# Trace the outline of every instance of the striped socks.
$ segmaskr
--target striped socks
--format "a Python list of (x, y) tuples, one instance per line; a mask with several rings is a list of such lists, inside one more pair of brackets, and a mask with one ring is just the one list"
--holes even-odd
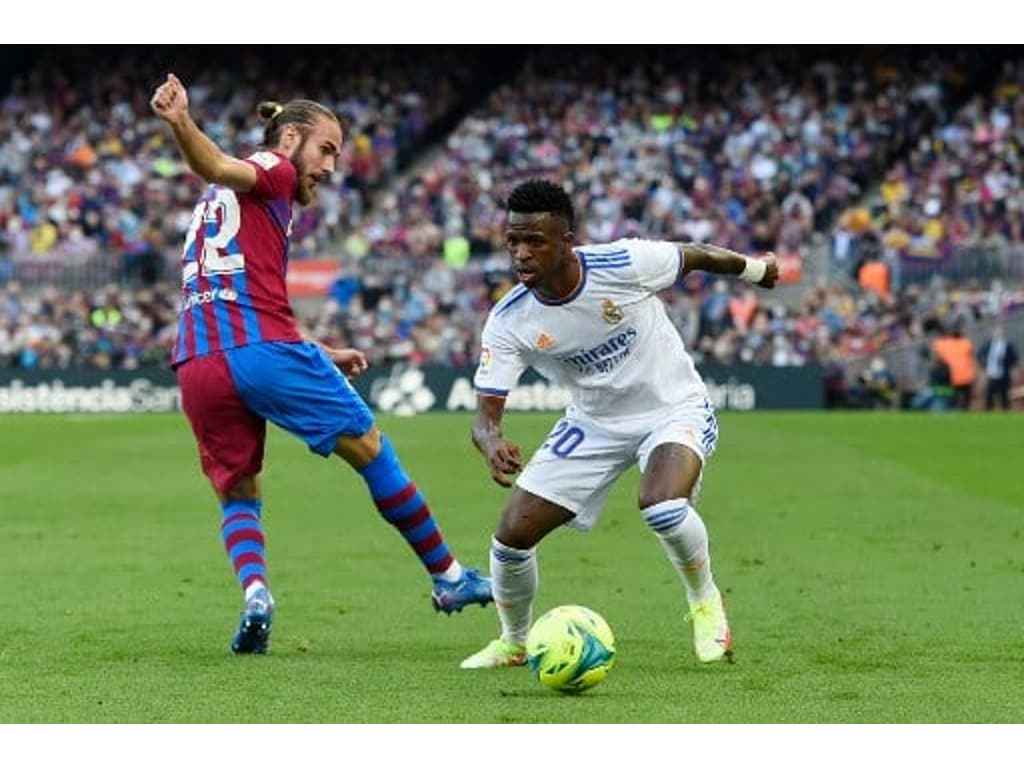
[(265, 556), (265, 540), (260, 518), (262, 505), (261, 499), (243, 499), (241, 500), (227, 500), (221, 503), (223, 515), (221, 530), (222, 539), (235, 573), (243, 589), (248, 595), (248, 588), (255, 582), (267, 583)]
[(389, 440), (382, 435), (380, 453), (366, 466), (358, 470), (366, 483), (376, 506), (381, 515), (402, 535), (431, 575), (449, 581), (458, 581), (462, 575), (462, 569), (457, 560), (452, 556), (431, 512), (424, 498), (402, 467)]

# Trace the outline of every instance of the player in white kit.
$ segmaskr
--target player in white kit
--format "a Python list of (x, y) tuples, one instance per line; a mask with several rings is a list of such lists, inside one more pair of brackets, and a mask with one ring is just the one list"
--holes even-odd
[[(773, 287), (779, 274), (775, 256), (755, 259), (709, 245), (623, 239), (606, 245), (575, 246), (573, 205), (564, 189), (545, 180), (531, 180), (517, 186), (509, 196), (506, 241), (519, 282), (491, 311), (482, 334), (481, 356), (474, 381), (478, 395), (472, 441), (486, 458), (492, 478), (505, 488), (513, 485), (509, 475), (520, 472), (491, 543), (490, 563), (494, 598), (501, 624), (501, 636), (460, 664), (466, 669), (525, 665), (525, 646), (538, 579), (535, 548), (549, 531), (566, 524), (585, 530), (594, 526), (613, 483), (637, 461), (642, 475), (638, 499), (644, 522), (657, 535), (685, 587), (697, 658), (706, 663), (732, 656), (732, 638), (721, 597), (711, 573), (707, 531), (694, 506), (704, 463), (714, 450), (719, 428), (704, 385), (656, 293), (673, 285), (683, 275), (693, 270), (735, 275), (764, 287)], [(505, 397), (528, 366), (571, 392), (571, 405), (523, 470), (519, 447), (502, 436)]]

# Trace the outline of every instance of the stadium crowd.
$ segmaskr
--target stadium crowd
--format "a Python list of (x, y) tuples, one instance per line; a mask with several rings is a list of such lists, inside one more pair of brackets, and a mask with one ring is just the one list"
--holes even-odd
[[(8, 278), (18, 265), (38, 274), (46, 264), (58, 269), (92, 260), (114, 261), (116, 275), (151, 282), (179, 249), (201, 182), (187, 171), (162, 125), (149, 110), (147, 95), (162, 72), (153, 72), (152, 62), (169, 51), (92, 47), (76, 52), (89, 60), (87, 68), (66, 53), (41, 60), (29, 73), (13, 77), (9, 91), (0, 94), (0, 242), (4, 255), (0, 279)], [(362, 217), (369, 195), (392, 180), (401, 163), (415, 152), (419, 141), (459, 104), (464, 83), (472, 76), (471, 59), (451, 51), (433, 51), (438, 73), (423, 68), (423, 57), (388, 49), (376, 50), (369, 59), (358, 45), (334, 50), (335, 68), (312, 68), (307, 58), (295, 58), (282, 46), (273, 57), (251, 49), (229, 65), (206, 49), (173, 52), (189, 73), (194, 112), (210, 137), (240, 154), (254, 150), (263, 136), (254, 105), (267, 98), (289, 99), (301, 93), (327, 104), (352, 122), (343, 160), (346, 172), (320, 188), (318, 204), (304, 209), (294, 223), (291, 256), (298, 259), (321, 253)]]
[(880, 62), (870, 71), (863, 61), (813, 62), (769, 48), (695, 63), (688, 48), (666, 49), (642, 58), (614, 49), (558, 47), (536, 54), (517, 77), (498, 88), (450, 134), (443, 151), (415, 171), (373, 211), (361, 230), (370, 243), (402, 241), (409, 231), (430, 226), (436, 240), (467, 239), (470, 254), (486, 254), (502, 246), (501, 211), (509, 187), (531, 175), (543, 174), (557, 179), (573, 191), (584, 225), (580, 235), (588, 241), (606, 241), (629, 235), (714, 242), (740, 251), (796, 251), (814, 231), (827, 231), (836, 214), (861, 197), (892, 156), (941, 115), (944, 82), (958, 69), (956, 57), (892, 64)]
[[(829, 366), (875, 354), (890, 345), (925, 344), (951, 325), (998, 319), (1024, 306), (1024, 290), (995, 283), (989, 287), (944, 285), (941, 281), (927, 287), (913, 285), (887, 301), (870, 292), (835, 284), (809, 290), (802, 304), (790, 307), (742, 284), (717, 280), (706, 287), (683, 286), (666, 294), (667, 308), (697, 362), (784, 366), (814, 364)], [(484, 315), (509, 281), (502, 270), (475, 276), (467, 272), (457, 273), (438, 263), (421, 277), (410, 279), (403, 273), (341, 274), (331, 298), (300, 318), (307, 333), (334, 346), (354, 346), (363, 350), (373, 366), (399, 362), (468, 365), (476, 360), (475, 344)], [(8, 283), (0, 292), (0, 367), (27, 369), (83, 367), (133, 369), (150, 365), (166, 365), (174, 336), (178, 291), (171, 282), (133, 289), (111, 285), (99, 290), (65, 293), (50, 287), (38, 292), (25, 292), (18, 283)]]
[(835, 227), (834, 255), (840, 261), (856, 267), (862, 247), (884, 249), (884, 261), (891, 267), (893, 283), (899, 288), (905, 271), (968, 251), (991, 254), (1005, 262), (1007, 252), (1020, 254), (1024, 243), (1024, 114), (1024, 61), (1005, 60), (992, 87), (972, 93), (966, 101), (914, 141), (907, 153), (892, 162), (881, 176), (876, 189), (866, 199), (844, 210)]
[[(339, 51), (339, 66), (321, 72), (300, 58), (247, 55), (237, 68), (196, 60), (191, 89), (204, 129), (225, 146), (244, 153), (260, 140), (252, 108), (262, 97), (306, 94), (351, 118), (342, 173), (296, 221), (290, 258), (331, 257), (339, 269), (329, 296), (302, 315), (308, 332), (332, 344), (359, 346), (375, 366), (397, 361), (470, 364), (483, 316), (510, 285), (503, 243), (503, 200), (512, 184), (542, 174), (568, 185), (578, 204), (582, 242), (629, 236), (708, 241), (746, 252), (804, 253), (816, 233), (831, 233), (834, 258), (851, 274), (877, 259), (891, 272), (880, 285), (867, 280), (810, 286), (800, 302), (779, 300), (742, 284), (690, 279), (666, 297), (671, 314), (698, 362), (837, 366), (895, 343), (920, 343), (954, 322), (998, 317), (1024, 303), (1018, 284), (902, 283), (899, 256), (947, 256), (963, 244), (1014, 245), (1022, 238), (1021, 146), (1024, 141), (1024, 64), (962, 48), (921, 53), (899, 49), (860, 49), (828, 55), (771, 48), (727, 52), (713, 62), (692, 60), (689, 49), (605, 49), (561, 47), (532, 51), (510, 77), (498, 77), (488, 58), (431, 49), (431, 68), (418, 54), (386, 49)], [(0, 366), (20, 368), (128, 368), (165, 364), (174, 332), (177, 252), (198, 190), (145, 101), (152, 78), (139, 52), (101, 51), (113, 64), (76, 77), (65, 58), (40, 62), (0, 98)], [(64, 291), (45, 284), (49, 275), (96, 258), (116, 261), (111, 283)], [(991, 72), (999, 72), (996, 88), (980, 85)], [(433, 131), (445, 140), (422, 152)]]

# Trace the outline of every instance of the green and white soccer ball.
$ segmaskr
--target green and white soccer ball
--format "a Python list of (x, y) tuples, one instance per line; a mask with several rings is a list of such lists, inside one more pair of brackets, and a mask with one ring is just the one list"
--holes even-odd
[(529, 632), (526, 643), (527, 662), (532, 672), (545, 687), (564, 693), (577, 693), (593, 687), (605, 679), (614, 664), (616, 652), (613, 633), (605, 619), (593, 610), (579, 605), (564, 605), (552, 609), (536, 620)]

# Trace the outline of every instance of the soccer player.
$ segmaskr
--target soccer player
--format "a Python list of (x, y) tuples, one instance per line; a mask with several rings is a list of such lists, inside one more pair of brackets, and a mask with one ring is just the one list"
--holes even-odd
[(388, 439), (376, 428), (371, 412), (347, 380), (366, 369), (365, 357), (358, 350), (325, 348), (301, 337), (288, 301), (285, 278), (293, 201), (306, 206), (315, 200), (317, 185), (330, 179), (343, 142), (343, 126), (335, 113), (316, 102), (298, 99), (283, 105), (264, 101), (258, 111), (265, 122), (263, 149), (242, 160), (223, 153), (190, 118), (186, 88), (172, 73), (155, 91), (150, 107), (169, 124), (179, 148), (191, 169), (209, 183), (194, 211), (184, 243), (182, 297), (172, 361), (182, 393), (182, 405), (197, 440), (202, 467), (222, 504), (222, 539), (244, 593), (245, 607), (230, 648), (237, 653), (266, 653), (275, 608), (267, 580), (260, 483), (267, 419), (292, 433), (319, 455), (337, 454), (360, 473), (380, 514), (406, 539), (433, 579), (432, 602), (436, 610), (451, 613), (473, 603), (484, 605), (491, 601), (490, 580), (461, 565), (448, 547), (423, 496), (404, 471)]
[(518, 477), (491, 541), (490, 564), (494, 598), (501, 625), (501, 636), (461, 663), (462, 668), (475, 669), (522, 665), (538, 578), (536, 546), (552, 530), (565, 524), (586, 531), (596, 523), (612, 484), (635, 462), (643, 473), (637, 500), (643, 520), (660, 541), (685, 588), (697, 657), (702, 662), (718, 661), (732, 654), (732, 638), (721, 596), (712, 575), (706, 526), (694, 507), (704, 464), (715, 448), (719, 428), (704, 385), (656, 293), (673, 285), (682, 276), (694, 270), (733, 275), (769, 289), (778, 280), (776, 257), (754, 259), (710, 245), (634, 240), (575, 247), (573, 206), (566, 190), (545, 180), (529, 180), (516, 187), (508, 198), (507, 247), (520, 282), (494, 306), (483, 329), (480, 359), (474, 381), (478, 396), (472, 439), (485, 458), (493, 481), (508, 488), (522, 464), (519, 447), (501, 434), (505, 398), (527, 366), (572, 392), (570, 406)]

